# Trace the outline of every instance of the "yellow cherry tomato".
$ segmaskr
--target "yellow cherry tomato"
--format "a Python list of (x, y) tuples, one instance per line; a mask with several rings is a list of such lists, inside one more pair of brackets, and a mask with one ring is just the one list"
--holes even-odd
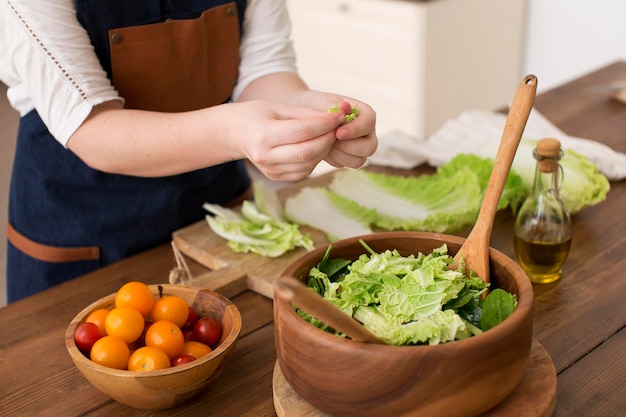
[(213, 350), (209, 346), (203, 343), (196, 341), (189, 341), (185, 343), (183, 349), (182, 354), (187, 354), (192, 356), (197, 359), (211, 352)]
[(85, 321), (95, 324), (98, 328), (99, 332), (102, 337), (107, 335), (106, 330), (105, 324), (105, 320), (110, 311), (111, 310), (103, 308), (101, 309), (97, 309), (90, 313)]
[(181, 297), (176, 295), (165, 295), (156, 300), (151, 311), (151, 317), (153, 321), (167, 320), (175, 324), (179, 327), (183, 327), (187, 320), (189, 313), (189, 307), (185, 300)]
[(154, 347), (164, 351), (171, 360), (178, 356), (182, 353), (185, 344), (183, 333), (177, 325), (167, 320), (157, 320), (148, 329), (145, 336), (145, 342), (146, 346)]
[(101, 365), (122, 370), (127, 369), (128, 363), (130, 356), (130, 351), (127, 343), (118, 337), (112, 336), (104, 336), (95, 342), (91, 349), (90, 356), (92, 361)]
[(127, 343), (131, 343), (137, 340), (143, 333), (145, 320), (142, 314), (138, 311), (129, 307), (116, 307), (110, 311), (105, 320), (105, 326), (107, 334), (109, 335), (118, 337)]
[(117, 292), (115, 296), (115, 307), (131, 307), (138, 311), (145, 316), (151, 312), (154, 302), (154, 295), (146, 284), (138, 281), (132, 281), (123, 285)]
[(170, 359), (165, 352), (157, 348), (148, 346), (144, 346), (136, 350), (132, 353), (128, 362), (128, 370), (135, 371), (148, 371), (169, 368), (170, 366)]

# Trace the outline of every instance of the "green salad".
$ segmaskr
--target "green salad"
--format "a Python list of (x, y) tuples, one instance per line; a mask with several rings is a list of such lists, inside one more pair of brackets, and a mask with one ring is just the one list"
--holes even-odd
[[(480, 296), (488, 291), (489, 284), (473, 273), (467, 276), (463, 261), (457, 270), (447, 269), (453, 262), (445, 244), (426, 255), (422, 253), (402, 257), (395, 249), (376, 254), (362, 239), (360, 241), (367, 252), (354, 261), (330, 257), (331, 244), (318, 265), (309, 271), (308, 286), (326, 299), (357, 320), (386, 343), (396, 345), (439, 344), (467, 338), (486, 331), (500, 323), (512, 313), (517, 304), (516, 296), (501, 289), (494, 289), (485, 297)], [(301, 310), (297, 313), (312, 324), (328, 332), (345, 336)]]

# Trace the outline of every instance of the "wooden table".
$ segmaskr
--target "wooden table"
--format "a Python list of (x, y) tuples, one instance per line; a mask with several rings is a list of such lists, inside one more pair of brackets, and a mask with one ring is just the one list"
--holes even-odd
[[(231, 286), (226, 290), (243, 315), (243, 330), (236, 354), (223, 375), (197, 399), (180, 407), (161, 412), (148, 412), (129, 408), (111, 400), (91, 386), (74, 367), (64, 345), (64, 333), (73, 316), (92, 301), (116, 291), (125, 281), (138, 280), (148, 283), (166, 283), (170, 271), (175, 265), (170, 245), (163, 245), (0, 309), (0, 415), (23, 416), (45, 415), (62, 416), (82, 415), (99, 416), (121, 415), (214, 416), (275, 416), (272, 394), (272, 374), (276, 357), (273, 334), (272, 300), (242, 286)], [(534, 335), (550, 354), (558, 374), (556, 416), (611, 416), (626, 415), (626, 331), (624, 327), (626, 323), (626, 231), (624, 217), (626, 205), (626, 181), (614, 182), (605, 202), (582, 211), (573, 218), (574, 240), (571, 254), (564, 268), (564, 278), (558, 283), (535, 287), (536, 309)], [(535, 108), (569, 135), (598, 140), (621, 152), (626, 152), (626, 106), (610, 99), (609, 93), (590, 92), (584, 88), (626, 78), (626, 62), (619, 62), (537, 97)], [(491, 245), (512, 257), (512, 214), (502, 211), (497, 217)], [(202, 273), (203, 267), (192, 263), (192, 273)], [(419, 167), (413, 173), (430, 172), (429, 168)]]

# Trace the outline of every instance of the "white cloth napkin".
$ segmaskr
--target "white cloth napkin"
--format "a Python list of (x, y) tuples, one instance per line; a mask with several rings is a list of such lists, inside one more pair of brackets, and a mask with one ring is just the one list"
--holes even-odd
[[(446, 163), (459, 153), (469, 153), (494, 157), (499, 143), (506, 120), (506, 115), (486, 110), (470, 110), (460, 114), (457, 118), (447, 121), (441, 128), (425, 139), (420, 139), (398, 131), (392, 132), (380, 138), (379, 146), (376, 152), (368, 161), (373, 164), (408, 169), (425, 162), (436, 167)], [(596, 141), (568, 136), (549, 121), (535, 109), (532, 109), (522, 137), (530, 139), (539, 139), (545, 137), (552, 137), (560, 140), (563, 148), (569, 148), (585, 156), (611, 181), (617, 181), (626, 178), (626, 154), (615, 151), (609, 147)]]

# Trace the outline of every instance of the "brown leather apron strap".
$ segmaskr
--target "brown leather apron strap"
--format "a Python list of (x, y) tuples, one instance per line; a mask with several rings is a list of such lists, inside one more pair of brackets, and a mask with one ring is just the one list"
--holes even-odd
[(97, 260), (101, 257), (99, 248), (94, 246), (88, 247), (58, 247), (41, 244), (31, 240), (13, 228), (11, 224), (7, 222), (7, 236), (8, 240), (12, 245), (25, 254), (40, 261), (51, 262), (69, 262), (89, 260)]

